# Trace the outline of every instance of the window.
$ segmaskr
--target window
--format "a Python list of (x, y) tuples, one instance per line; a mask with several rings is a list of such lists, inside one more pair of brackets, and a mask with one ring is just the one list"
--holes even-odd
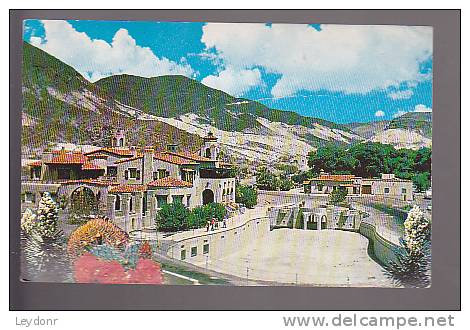
[(167, 172), (166, 169), (158, 169), (158, 179), (161, 179), (166, 177), (167, 176)]
[(402, 188), (402, 194), (406, 194), (407, 193), (407, 189), (406, 188)]
[(35, 167), (31, 169), (30, 178), (34, 180), (36, 179), (40, 179), (41, 173), (41, 167)]
[(34, 203), (36, 202), (36, 195), (34, 193), (30, 192), (26, 192), (24, 195), (24, 200), (25, 202)]
[(135, 168), (131, 168), (127, 169), (129, 170), (129, 177), (133, 179), (136, 179), (137, 177), (137, 169)]
[(124, 176), (125, 180), (128, 180), (129, 178), (129, 171), (127, 170), (124, 171)]
[(190, 207), (190, 201), (191, 195), (187, 195), (186, 202), (186, 206), (189, 207)]
[(384, 193), (387, 194), (390, 192), (390, 189), (387, 187), (384, 188)]
[(211, 153), (210, 148), (207, 148), (205, 152), (205, 157), (207, 158), (211, 158)]
[(115, 204), (115, 209), (116, 211), (120, 211), (121, 209), (121, 200), (120, 195), (116, 195)]
[(203, 247), (203, 254), (208, 254), (209, 252), (209, 244), (204, 244)]
[(181, 250), (180, 258), (181, 260), (185, 260), (186, 258), (186, 250)]
[(158, 178), (158, 172), (154, 171), (153, 174), (153, 180), (157, 180)]
[(191, 257), (197, 256), (197, 247), (192, 247), (191, 250)]
[(133, 212), (133, 200), (134, 196), (131, 196), (129, 200), (129, 208), (130, 212)]
[(108, 176), (112, 177), (116, 177), (117, 175), (117, 167), (115, 166), (108, 166), (106, 172)]
[(165, 204), (167, 204), (167, 195), (157, 195), (157, 207), (160, 208)]
[(142, 214), (145, 215), (146, 215), (147, 209), (147, 192), (145, 192), (143, 193), (142, 202)]

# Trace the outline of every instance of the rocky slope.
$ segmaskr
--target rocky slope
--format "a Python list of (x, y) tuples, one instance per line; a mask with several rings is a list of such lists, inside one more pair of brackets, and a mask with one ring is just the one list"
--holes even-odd
[(170, 142), (178, 141), (182, 149), (196, 150), (202, 143), (202, 138), (210, 130), (220, 139), (223, 151), (228, 161), (244, 160), (255, 165), (278, 162), (281, 158), (288, 162), (305, 159), (308, 152), (328, 143), (346, 145), (370, 139), (394, 144), (400, 147), (407, 147), (408, 143), (397, 138), (394, 130), (410, 129), (420, 136), (413, 135), (410, 143), (414, 146), (430, 143), (430, 139), (420, 141), (421, 134), (431, 134), (425, 119), (405, 117), (395, 121), (351, 124), (345, 125), (337, 124), (318, 118), (304, 117), (294, 112), (271, 109), (258, 102), (234, 97), (221, 91), (210, 88), (194, 80), (181, 76), (166, 76), (147, 78), (125, 75), (113, 76), (91, 83), (81, 76), (77, 71), (54, 57), (24, 42), (23, 97), (23, 153), (28, 154), (40, 153), (44, 148), (59, 145), (106, 145), (114, 128), (119, 127), (126, 129), (129, 142), (135, 145), (144, 144), (153, 144), (161, 147)]

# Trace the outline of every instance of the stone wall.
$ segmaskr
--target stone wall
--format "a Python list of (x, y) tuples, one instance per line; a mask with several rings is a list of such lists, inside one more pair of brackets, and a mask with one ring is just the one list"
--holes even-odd
[(387, 265), (392, 261), (397, 262), (397, 258), (396, 251), (402, 248), (398, 245), (386, 239), (378, 232), (375, 224), (366, 221), (362, 221), (359, 227), (359, 233), (371, 240), (373, 244), (373, 250), (376, 257), (381, 262), (385, 265)]
[(193, 263), (204, 262), (208, 258), (219, 258), (245, 246), (247, 242), (251, 241), (269, 232), (269, 221), (268, 217), (257, 217), (246, 221), (237, 226), (227, 229), (223, 229), (209, 232), (177, 240), (168, 248), (167, 255), (172, 258)]

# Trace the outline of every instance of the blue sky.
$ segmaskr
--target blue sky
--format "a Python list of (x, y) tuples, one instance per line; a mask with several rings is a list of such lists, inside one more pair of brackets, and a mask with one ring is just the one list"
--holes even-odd
[(340, 123), (389, 119), (409, 111), (432, 111), (432, 29), (427, 27), (277, 24), (187, 23), (109, 21), (50, 21), (28, 20), (24, 22), (24, 40), (44, 50), (70, 65), (91, 81), (115, 74), (127, 73), (148, 77), (170, 74), (182, 74), (235, 96), (256, 100), (272, 108), (295, 111), (303, 115), (317, 117)]

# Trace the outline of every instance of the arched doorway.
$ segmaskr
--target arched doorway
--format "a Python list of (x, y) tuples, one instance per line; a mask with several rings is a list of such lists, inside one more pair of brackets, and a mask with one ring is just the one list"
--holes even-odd
[(326, 215), (323, 215), (321, 218), (321, 229), (326, 229), (327, 227), (327, 219)]
[(98, 204), (97, 199), (95, 195), (91, 189), (87, 187), (81, 186), (74, 190), (71, 195), (70, 200), (70, 214), (74, 214), (80, 217), (86, 216), (93, 215), (97, 214), (98, 210)]
[(204, 205), (215, 202), (214, 201), (214, 195), (213, 191), (209, 189), (205, 189), (202, 194), (203, 201), (203, 205)]

